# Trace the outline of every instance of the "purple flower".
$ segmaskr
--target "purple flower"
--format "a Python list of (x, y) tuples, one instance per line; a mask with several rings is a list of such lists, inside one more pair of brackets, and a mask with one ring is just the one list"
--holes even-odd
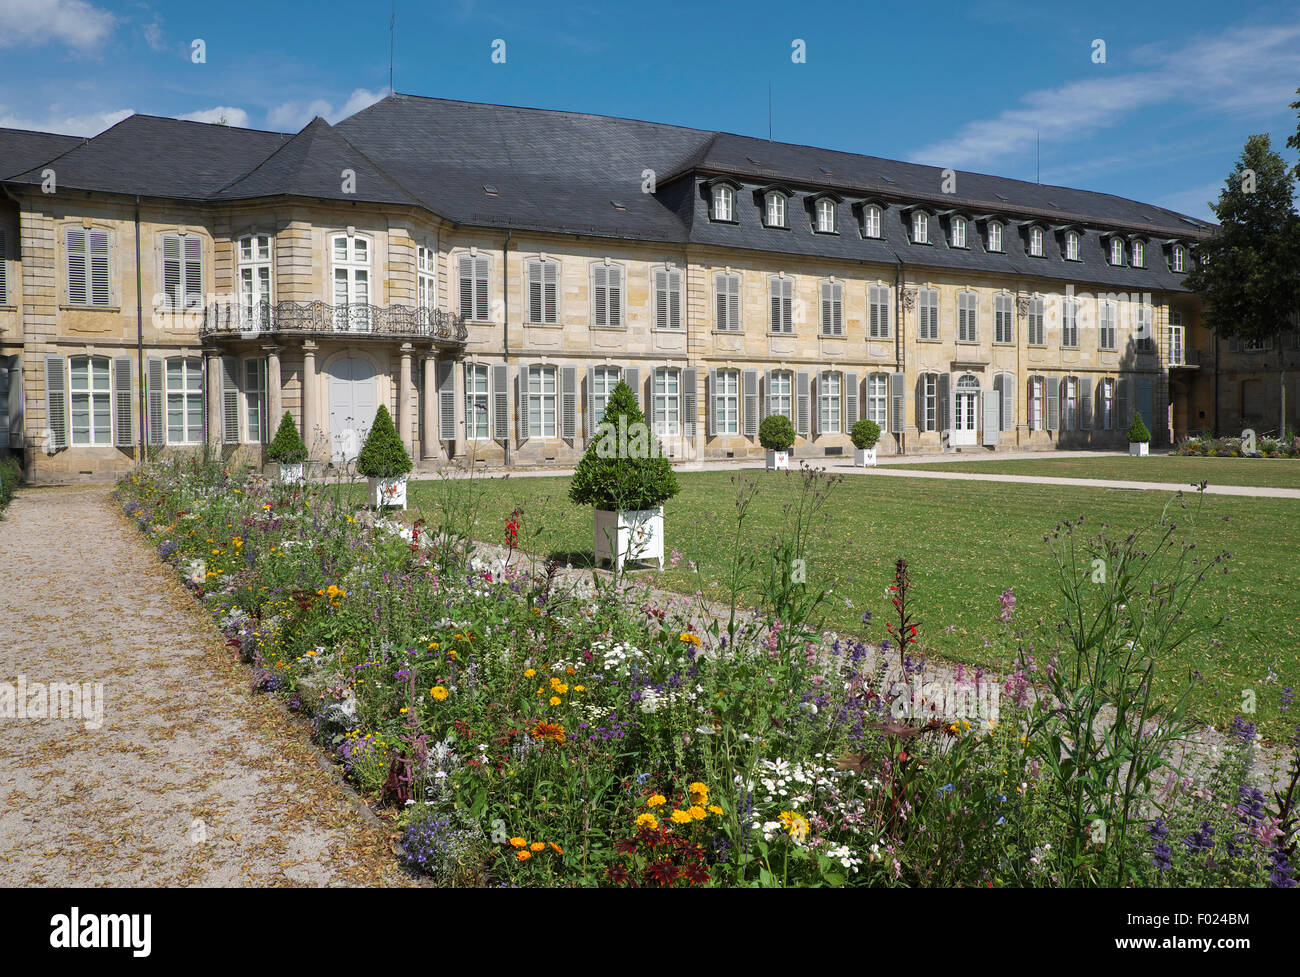
[(1253, 742), (1257, 728), (1255, 723), (1246, 723), (1240, 715), (1234, 718), (1229, 730), (1230, 735), (1237, 739), (1244, 745), (1248, 745)]
[(1215, 829), (1211, 823), (1205, 820), (1196, 832), (1183, 838), (1184, 843), (1190, 853), (1197, 853), (1213, 851), (1214, 846), (1213, 838)]

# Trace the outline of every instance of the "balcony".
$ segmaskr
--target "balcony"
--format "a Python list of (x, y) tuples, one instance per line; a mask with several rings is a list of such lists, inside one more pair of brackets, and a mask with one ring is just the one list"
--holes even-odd
[(1169, 369), (1198, 369), (1201, 365), (1201, 350), (1189, 348), (1176, 348), (1170, 350), (1168, 365)]
[(282, 301), (277, 303), (261, 302), (253, 305), (214, 303), (204, 308), (200, 336), (205, 339), (249, 339), (261, 336), (314, 338), (345, 335), (404, 340), (427, 340), (441, 348), (457, 351), (465, 345), (469, 334), (463, 317), (439, 309), (403, 306), (380, 306), (364, 304), (332, 305), (319, 301), (304, 303)]

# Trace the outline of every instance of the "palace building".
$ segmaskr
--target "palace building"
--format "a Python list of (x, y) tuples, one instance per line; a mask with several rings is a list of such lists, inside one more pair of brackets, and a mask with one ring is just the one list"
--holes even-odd
[(218, 445), (224, 454), (257, 466), (283, 411), (291, 412), (320, 462), (354, 457), (380, 403), (388, 406), (420, 470), (452, 465), (564, 466), (577, 462), (617, 381), (629, 382), (668, 453), (679, 459), (759, 459), (758, 423), (771, 412), (789, 415), (799, 436), (793, 456), (816, 463), (852, 453), (848, 431), (860, 417), (880, 424), (882, 454), (1121, 446), (1133, 411), (1141, 412), (1157, 444), (1217, 425), (1220, 353), (1183, 281), (1210, 224), (1120, 197), (708, 131), (576, 113), (486, 105), (395, 94), (332, 126), (318, 118), (294, 135), (135, 115), (91, 139), (0, 129), (0, 404), (7, 404), (8, 450), (20, 454), (29, 480), (48, 483), (114, 477), (155, 451)]

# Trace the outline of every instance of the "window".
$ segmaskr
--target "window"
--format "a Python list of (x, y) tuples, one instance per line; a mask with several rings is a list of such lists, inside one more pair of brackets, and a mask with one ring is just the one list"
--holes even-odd
[(655, 315), (655, 328), (660, 329), (682, 329), (682, 271), (676, 268), (658, 268), (653, 271)]
[(1003, 227), (1001, 223), (995, 222), (990, 222), (988, 226), (988, 250), (991, 252), (1003, 252)]
[(720, 184), (713, 187), (712, 195), (713, 213), (712, 218), (717, 221), (732, 221), (734, 210), (734, 190), (729, 186)]
[(1122, 239), (1115, 237), (1111, 239), (1110, 254), (1110, 263), (1116, 266), (1120, 266), (1124, 264), (1124, 247)]
[(186, 444), (201, 443), (204, 439), (203, 373), (201, 360), (197, 357), (175, 357), (165, 360), (167, 427), (166, 439), (168, 444)]
[(97, 229), (69, 228), (66, 233), (68, 300), (69, 305), (110, 306), (111, 298), (109, 267), (109, 231)]
[(841, 374), (837, 372), (825, 372), (820, 375), (818, 394), (818, 430), (822, 433), (841, 433)]
[(271, 302), (271, 237), (267, 235), (247, 235), (240, 238), (238, 243), (240, 304), (242, 322), (247, 330), (270, 324), (263, 314)]
[(1175, 245), (1172, 250), (1172, 270), (1176, 272), (1183, 272), (1185, 263), (1185, 254), (1183, 246), (1179, 245)]
[(417, 307), (431, 309), (436, 307), (436, 259), (434, 249), (420, 244), (417, 248)]
[(937, 398), (938, 378), (937, 374), (923, 374), (921, 381), (922, 411), (921, 430), (925, 432), (934, 432), (937, 428)]
[(1027, 411), (1029, 430), (1043, 430), (1043, 412), (1044, 380), (1040, 377), (1031, 377), (1028, 384)]
[(881, 208), (873, 204), (863, 207), (863, 227), (864, 237), (871, 238), (879, 238), (881, 234)]
[(887, 410), (888, 406), (887, 391), (888, 375), (881, 373), (867, 375), (866, 390), (866, 417), (880, 426), (881, 430), (887, 430)]
[(1014, 342), (1013, 297), (1008, 294), (995, 295), (995, 343), (1009, 344)]
[(332, 252), (334, 281), (335, 329), (351, 331), (370, 331), (370, 251), (368, 237), (342, 234), (333, 238)]
[(487, 364), (466, 363), (464, 367), (464, 384), (466, 397), (465, 412), (466, 438), (473, 440), (489, 440), (490, 403), (489, 398), (489, 368)]
[(5, 233), (3, 229), (0, 229), (0, 306), (7, 306), (7, 267), (6, 262), (7, 258)]
[(924, 340), (939, 340), (939, 293), (937, 289), (931, 288), (922, 288), (919, 293), (919, 339)]
[(821, 335), (826, 336), (844, 336), (844, 329), (842, 309), (843, 284), (836, 282), (823, 282), (820, 287)]
[(822, 233), (835, 233), (836, 206), (833, 200), (824, 197), (819, 199), (816, 204), (817, 224), (817, 232)]
[(978, 338), (977, 305), (977, 297), (974, 292), (965, 291), (958, 293), (958, 342), (976, 342)]
[(593, 321), (596, 326), (609, 327), (621, 327), (623, 323), (622, 313), (623, 271), (621, 266), (610, 264), (598, 264), (593, 267), (593, 292), (592, 311)]
[(793, 291), (793, 279), (786, 277), (775, 277), (770, 280), (770, 331), (774, 333), (793, 333), (792, 311)]
[(1113, 425), (1114, 379), (1106, 378), (1101, 381), (1100, 388), (1100, 401), (1101, 427), (1105, 430), (1111, 430)]
[(657, 436), (676, 436), (680, 434), (680, 369), (661, 367), (655, 369), (654, 375), (653, 404), (653, 431)]
[(715, 329), (719, 331), (738, 331), (740, 327), (740, 275), (733, 273), (720, 273), (715, 275)]
[(1116, 325), (1117, 309), (1115, 303), (1108, 301), (1101, 301), (1099, 305), (1099, 348), (1103, 350), (1116, 350)]
[(489, 258), (485, 255), (466, 254), (458, 256), (458, 273), (459, 307), (461, 315), (468, 321), (484, 322), (489, 320)]
[(1136, 322), (1135, 327), (1137, 351), (1145, 353), (1154, 352), (1153, 315), (1152, 307), (1143, 305), (1135, 308)]
[(107, 357), (74, 356), (70, 360), (70, 390), (72, 405), (72, 445), (108, 445), (112, 443), (111, 386), (110, 361)]
[(714, 382), (714, 429), (716, 434), (739, 434), (740, 374), (739, 370), (723, 369), (717, 371)]
[(558, 322), (558, 262), (548, 259), (529, 259), (526, 264), (528, 295), (528, 322), (539, 324), (554, 324)]
[(890, 288), (885, 285), (871, 285), (868, 289), (868, 337), (875, 339), (890, 338)]
[(1062, 333), (1061, 344), (1062, 348), (1078, 348), (1078, 300), (1072, 297), (1068, 297), (1063, 301), (1062, 312)]
[(527, 386), (528, 408), (527, 406), (528, 436), (534, 438), (556, 438), (557, 402), (556, 381), (557, 367), (543, 365), (528, 367)]
[(965, 218), (961, 217), (953, 217), (951, 223), (951, 243), (952, 247), (963, 248), (967, 247), (966, 240), (966, 235), (967, 227)]
[(767, 227), (778, 228), (786, 228), (786, 198), (783, 192), (777, 191), (769, 191), (766, 196), (766, 208), (765, 219)]
[(1131, 245), (1131, 262), (1133, 267), (1141, 268), (1145, 266), (1145, 246), (1143, 241), (1139, 240), (1134, 240)]
[(1180, 310), (1170, 309), (1168, 314), (1169, 344), (1169, 365), (1183, 365), (1185, 361), (1184, 332)]
[(920, 244), (924, 244), (929, 242), (928, 235), (928, 214), (923, 211), (918, 210), (913, 212), (912, 219), (912, 235), (913, 243)]
[(1066, 260), (1075, 261), (1079, 260), (1079, 235), (1073, 231), (1069, 231), (1065, 237), (1065, 254)]
[(1035, 296), (1029, 300), (1027, 318), (1028, 344), (1035, 346), (1045, 346), (1045, 331), (1044, 298)]
[(203, 303), (202, 254), (202, 240), (193, 234), (164, 234), (162, 238), (162, 261), (164, 308), (176, 310), (201, 307)]
[(1029, 235), (1029, 252), (1031, 256), (1041, 257), (1044, 256), (1044, 233), (1041, 227), (1034, 226), (1030, 228)]
[(265, 359), (253, 358), (244, 361), (245, 373), (245, 390), (246, 442), (254, 444), (266, 443), (268, 439), (267, 398), (267, 365)]
[(767, 410), (768, 415), (782, 414), (793, 421), (794, 417), (792, 402), (793, 374), (788, 371), (772, 371), (768, 373)]
[(1060, 407), (1061, 413), (1060, 430), (1078, 430), (1078, 377), (1066, 377), (1062, 379), (1060, 390)]

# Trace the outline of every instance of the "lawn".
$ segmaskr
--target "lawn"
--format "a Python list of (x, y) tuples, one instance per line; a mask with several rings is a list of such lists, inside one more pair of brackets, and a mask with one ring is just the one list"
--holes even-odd
[[(1119, 493), (1082, 487), (847, 477), (833, 488), (830, 520), (809, 563), (809, 579), (826, 579), (834, 587), (828, 626), (878, 640), (882, 637), (895, 558), (909, 560), (926, 653), (950, 660), (1005, 670), (1014, 649), (998, 619), (1000, 592), (1013, 588), (1020, 625), (1053, 620), (1061, 604), (1048, 575), (1055, 568), (1043, 537), (1060, 520), (1086, 516), (1091, 532), (1104, 522), (1118, 535), (1154, 522), (1171, 496), (1155, 492)], [(1195, 707), (1197, 718), (1220, 725), (1230, 721), (1241, 707), (1244, 688), (1256, 690), (1260, 728), (1272, 737), (1284, 737), (1297, 712), (1281, 710), (1281, 688), (1300, 686), (1300, 628), (1291, 612), (1300, 588), (1300, 568), (1285, 530), (1300, 513), (1300, 502), (1205, 496), (1197, 525), (1197, 548), (1208, 556), (1227, 549), (1230, 572), (1208, 576), (1193, 605), (1198, 614), (1229, 619), (1162, 667), (1158, 681), (1166, 690), (1196, 668), (1206, 677)], [(723, 472), (679, 473), (681, 492), (666, 508), (667, 545), (680, 553), (681, 561), (664, 572), (640, 571), (637, 577), (687, 593), (700, 589), (710, 598), (721, 594), (721, 571), (731, 552), (737, 485), (741, 479), (758, 479), (759, 489), (746, 531), (750, 542), (763, 545), (784, 524), (783, 506), (798, 495), (800, 475), (751, 471), (734, 475)], [(521, 546), (578, 565), (589, 565), (593, 538), (591, 511), (567, 501), (568, 477), (527, 477), (466, 480), (455, 483), (459, 492), (483, 492), (475, 536), (499, 543), (512, 509), (522, 509)], [(449, 483), (427, 481), (410, 484), (409, 504), (430, 519)], [(1191, 492), (1191, 510), (1178, 518), (1186, 526), (1199, 501)], [(869, 628), (859, 620), (866, 609), (876, 616)]]
[(1207, 480), (1210, 484), (1290, 488), (1300, 489), (1300, 459), (1252, 459), (1164, 455), (1143, 457), (1113, 456), (1003, 460), (998, 459), (888, 465), (892, 468), (935, 470), (990, 474), (1126, 480), (1189, 484)]

